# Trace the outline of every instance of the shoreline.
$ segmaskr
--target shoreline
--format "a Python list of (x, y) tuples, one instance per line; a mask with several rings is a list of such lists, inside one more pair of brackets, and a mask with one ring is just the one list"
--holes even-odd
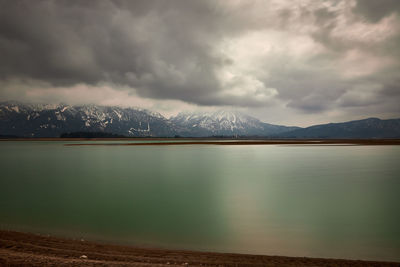
[(13, 231), (0, 230), (0, 265), (10, 266), (17, 265), (42, 266), (69, 266), (73, 265), (86, 266), (399, 266), (399, 263), (393, 262), (314, 258), (258, 255), (227, 253), (205, 252), (178, 250), (143, 248), (128, 246), (100, 243), (88, 241), (68, 239)]
[[(250, 139), (238, 139), (198, 138), (181, 138), (177, 139), (173, 138), (13, 138), (9, 139), (0, 139), (0, 142), (15, 141), (62, 141), (75, 142), (90, 141), (93, 143), (87, 143), (81, 144), (77, 143), (65, 144), (67, 146), (96, 146), (100, 145), (103, 146), (111, 145), (116, 146), (126, 145), (131, 146), (178, 145), (369, 145), (400, 145), (400, 139)], [(124, 141), (128, 142), (133, 141), (139, 141), (138, 143), (112, 143), (114, 141)], [(109, 141), (110, 143), (96, 143), (96, 141)], [(147, 141), (142, 143), (140, 141)]]
[(400, 141), (386, 140), (370, 140), (366, 141), (362, 140), (340, 140), (318, 141), (284, 141), (280, 140), (272, 141), (255, 141), (251, 140), (245, 141), (210, 141), (204, 140), (204, 141), (168, 142), (158, 142), (136, 143), (101, 143), (67, 144), (63, 144), (66, 146), (154, 146), (193, 145), (222, 145), (226, 146), (233, 145), (311, 145), (315, 146), (334, 145), (338, 146), (343, 145), (368, 146), (381, 145), (400, 145)]

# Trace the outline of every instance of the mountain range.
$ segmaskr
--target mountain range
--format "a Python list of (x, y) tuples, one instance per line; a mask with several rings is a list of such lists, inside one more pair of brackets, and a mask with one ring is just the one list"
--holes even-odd
[(366, 119), (358, 120), (340, 123), (333, 123), (316, 125), (305, 128), (297, 129), (290, 132), (280, 134), (279, 137), (284, 138), (307, 138), (336, 139), (371, 138), (400, 138), (400, 119), (394, 119), (382, 120), (378, 118), (368, 118)]
[(283, 138), (400, 138), (400, 119), (383, 120), (372, 118), (342, 123), (333, 123), (313, 126), (305, 128), (270, 124), (261, 121), (255, 118), (239, 112), (222, 110), (211, 112), (183, 112), (169, 119), (156, 112), (140, 109), (92, 105), (72, 106), (64, 104), (53, 105), (35, 104), (25, 104), (17, 102), (0, 102), (0, 136), (36, 137), (58, 137), (62, 134), (76, 132), (100, 132), (132, 137), (171, 137), (175, 136), (192, 137), (227, 136)]
[(265, 123), (255, 118), (239, 112), (219, 110), (220, 111), (208, 112), (183, 112), (172, 118), (170, 120), (173, 124), (179, 127), (178, 130), (180, 135), (185, 136), (201, 137), (204, 136), (250, 136), (269, 136), (292, 131), (300, 127), (290, 127)]

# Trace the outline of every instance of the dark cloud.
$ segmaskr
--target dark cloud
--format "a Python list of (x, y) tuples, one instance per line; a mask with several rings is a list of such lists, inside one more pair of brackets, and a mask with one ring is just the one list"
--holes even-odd
[[(205, 106), (216, 106), (267, 107), (279, 104), (284, 109), (316, 114), (350, 107), (367, 108), (373, 105), (385, 112), (385, 102), (389, 99), (399, 99), (400, 47), (399, 19), (400, 0), (358, 0), (353, 7), (351, 1), (320, 1), (308, 0), (304, 2), (282, 1), (224, 1), (204, 0), (198, 1), (176, 0), (106, 0), (102, 1), (52, 0), (39, 0), (34, 2), (26, 0), (0, 0), (0, 71), (1, 97), (6, 98), (13, 86), (21, 86), (24, 80), (30, 83), (23, 86), (25, 93), (36, 82), (36, 87), (43, 86), (66, 89), (81, 84), (94, 87), (104, 83), (116, 90), (126, 90), (143, 98), (158, 99), (173, 99)], [(396, 17), (383, 21), (394, 13)]]
[(140, 94), (151, 97), (168, 98), (175, 98), (179, 96), (190, 101), (190, 97), (200, 96), (218, 87), (212, 69), (222, 61), (208, 50), (210, 35), (208, 30), (217, 15), (211, 4), (189, 4), (185, 1), (174, 1), (174, 5), (161, 1), (101, 1), (97, 2), (77, 1), (38, 1), (33, 4), (29, 1), (2, 1), (0, 9), (0, 51), (2, 60), (0, 66), (1, 78), (19, 76), (48, 81), (56, 86), (73, 85), (77, 83), (95, 84), (104, 81), (138, 88)]
[(357, 0), (357, 3), (354, 9), (355, 13), (359, 14), (372, 22), (377, 22), (386, 16), (396, 12), (399, 13), (400, 11), (400, 1), (396, 0), (378, 0), (380, 1), (372, 0)]

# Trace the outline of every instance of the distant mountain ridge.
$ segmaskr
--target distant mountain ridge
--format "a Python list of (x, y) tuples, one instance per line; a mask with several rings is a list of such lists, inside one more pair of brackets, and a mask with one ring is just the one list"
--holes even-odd
[(54, 105), (30, 104), (24, 104), (17, 102), (0, 102), (0, 136), (39, 137), (58, 137), (62, 134), (71, 133), (83, 133), (87, 132), (112, 134), (121, 136), (140, 137), (171, 137), (175, 136), (192, 137), (227, 136), (283, 138), (400, 138), (400, 119), (383, 120), (375, 118), (339, 123), (333, 123), (317, 125), (304, 128), (269, 124), (242, 113), (234, 111), (192, 112), (183, 112), (174, 117), (167, 119), (158, 113), (142, 109), (92, 105), (72, 106), (64, 104)]
[(400, 119), (394, 119), (382, 120), (378, 118), (366, 118), (368, 119), (356, 120), (347, 122), (316, 125), (305, 128), (297, 129), (290, 132), (284, 133), (275, 137), (292, 138), (335, 138), (339, 139), (350, 138), (400, 138)]

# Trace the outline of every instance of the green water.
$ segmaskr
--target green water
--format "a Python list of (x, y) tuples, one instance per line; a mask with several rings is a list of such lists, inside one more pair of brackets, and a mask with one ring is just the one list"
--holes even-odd
[(46, 233), (62, 236), (145, 246), (212, 251), (278, 255), (387, 260), (400, 261), (400, 210), (398, 205), (400, 189), (400, 146), (297, 146), (261, 145), (223, 146), (201, 145), (173, 146), (64, 146), (65, 142), (7, 142), (0, 142), (0, 228)]

